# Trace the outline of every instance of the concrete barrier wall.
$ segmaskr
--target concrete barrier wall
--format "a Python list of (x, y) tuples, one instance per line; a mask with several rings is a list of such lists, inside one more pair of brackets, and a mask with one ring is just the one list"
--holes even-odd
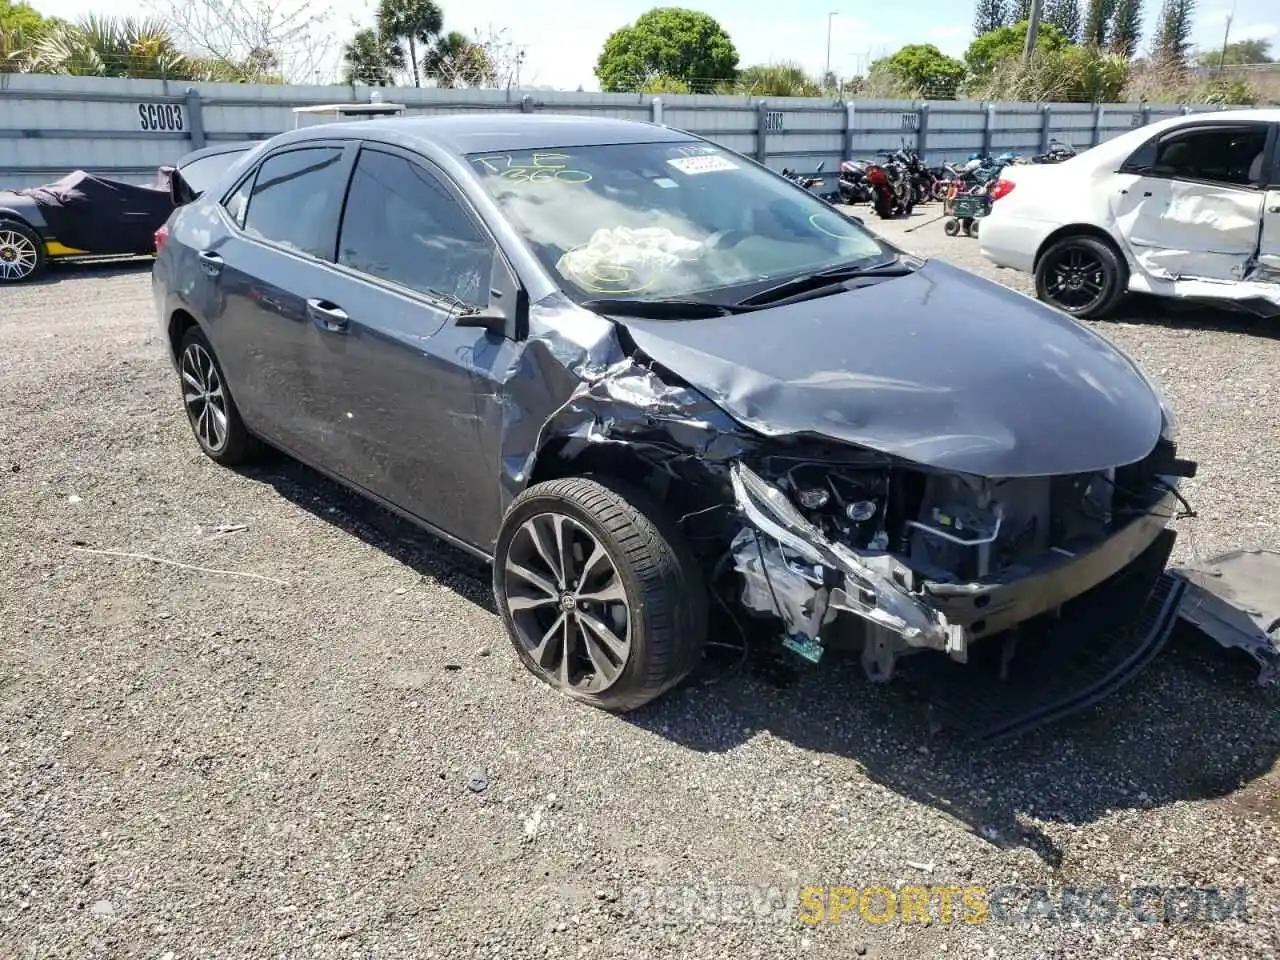
[[(1038, 153), (1056, 138), (1083, 149), (1140, 125), (1194, 109), (1174, 105), (985, 103), (974, 101), (833, 100), (700, 95), (652, 95), (538, 91), (389, 88), (376, 91), (386, 100), (404, 104), (411, 115), (491, 110), (589, 114), (659, 122), (700, 134), (776, 168), (813, 172), (821, 161), (829, 172), (846, 157), (868, 157), (905, 144), (917, 147), (930, 163), (963, 159), (975, 151)], [(295, 106), (371, 100), (371, 88), (229, 84), (0, 73), (0, 189), (44, 184), (76, 168), (136, 183), (154, 179), (158, 166), (169, 164), (191, 149), (217, 142), (263, 139), (296, 125)]]

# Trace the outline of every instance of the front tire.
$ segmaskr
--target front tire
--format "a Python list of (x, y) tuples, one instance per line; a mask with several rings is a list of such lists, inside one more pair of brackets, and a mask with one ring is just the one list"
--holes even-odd
[(47, 260), (45, 244), (38, 234), (25, 223), (11, 219), (0, 219), (0, 284), (15, 284), (33, 279), (44, 270)]
[(203, 452), (211, 459), (224, 466), (235, 466), (252, 460), (259, 451), (258, 443), (245, 426), (227, 385), (225, 377), (211, 345), (199, 327), (191, 327), (181, 339), (178, 354), (178, 366), (185, 409), (194, 435)]
[(627, 712), (650, 702), (678, 684), (698, 664), (705, 643), (708, 611), (705, 577), (681, 533), (661, 507), (640, 491), (603, 477), (571, 477), (540, 483), (516, 497), (504, 521), (496, 545), (493, 573), (495, 600), (518, 657), (535, 676), (574, 699), (611, 712)]
[(1113, 310), (1127, 290), (1128, 270), (1124, 261), (1111, 245), (1097, 238), (1085, 235), (1064, 237), (1052, 245), (1040, 258), (1035, 270), (1036, 294), (1039, 299), (1075, 317), (1089, 319), (1105, 316)]

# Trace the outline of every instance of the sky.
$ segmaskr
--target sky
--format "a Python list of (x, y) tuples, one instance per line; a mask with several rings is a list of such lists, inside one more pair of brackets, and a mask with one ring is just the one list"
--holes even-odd
[[(868, 62), (908, 43), (932, 43), (947, 54), (959, 57), (972, 39), (971, 6), (961, 3), (940, 4), (926, 0), (896, 0), (892, 3), (852, 3), (830, 0), (828, 8), (767, 0), (627, 0), (582, 5), (582, 0), (441, 0), (446, 29), (485, 35), (504, 27), (507, 40), (525, 49), (521, 84), (571, 89), (599, 90), (593, 71), (595, 61), (608, 35), (657, 4), (684, 5), (706, 12), (721, 23), (739, 50), (740, 66), (789, 60), (799, 62), (813, 74), (821, 74), (827, 63), (828, 11), (837, 14), (830, 19), (830, 67), (839, 77), (864, 72)], [(1235, 0), (1231, 39), (1272, 39), (1274, 57), (1280, 50), (1280, 4), (1275, 0)], [(73, 19), (92, 11), (102, 15), (139, 15), (139, 0), (29, 0), (41, 13)], [(1198, 48), (1219, 48), (1232, 0), (1200, 0), (1193, 40)], [(360, 25), (372, 24), (372, 6), (365, 0), (330, 0), (332, 29), (344, 39)], [(325, 4), (325, 0), (255, 0), (289, 10), (303, 3)], [(1159, 0), (1147, 0), (1147, 25), (1143, 43), (1154, 29)]]

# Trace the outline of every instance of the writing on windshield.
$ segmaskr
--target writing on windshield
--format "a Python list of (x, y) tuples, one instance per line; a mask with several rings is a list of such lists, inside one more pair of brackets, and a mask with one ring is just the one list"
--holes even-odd
[(572, 158), (564, 153), (543, 151), (522, 155), (505, 154), (476, 158), (473, 163), (483, 170), (512, 182), (582, 184), (593, 180), (591, 173), (570, 167)]

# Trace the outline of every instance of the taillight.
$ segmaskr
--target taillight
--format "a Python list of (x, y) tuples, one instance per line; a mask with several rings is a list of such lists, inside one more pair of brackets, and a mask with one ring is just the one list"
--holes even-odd
[(1003, 179), (999, 179), (992, 188), (990, 194), (991, 200), (995, 201), (1009, 194), (1015, 188), (1015, 182)]
[(167, 225), (161, 225), (154, 233), (155, 254), (159, 254), (164, 244), (167, 240), (169, 236), (169, 231)]

